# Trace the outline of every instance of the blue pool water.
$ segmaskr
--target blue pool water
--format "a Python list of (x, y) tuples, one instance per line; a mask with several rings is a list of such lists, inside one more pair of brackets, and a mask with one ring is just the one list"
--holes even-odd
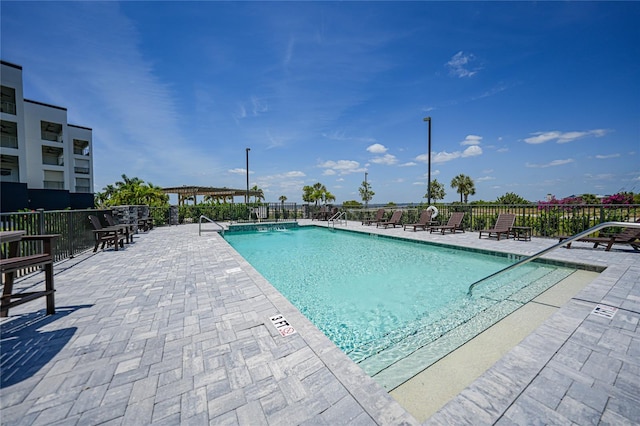
[[(470, 284), (511, 264), (513, 260), (504, 257), (345, 231), (334, 231), (317, 227), (300, 227), (279, 232), (227, 233), (225, 239), (328, 337), (355, 361), (360, 362), (383, 351), (394, 352), (393, 357), (403, 357), (415, 350), (415, 346), (426, 344), (492, 306), (497, 298), (504, 300), (517, 290), (527, 286), (530, 281), (564, 268), (535, 264), (524, 265), (515, 272), (488, 286), (471, 299), (466, 295)], [(399, 350), (393, 346), (402, 346), (403, 341), (407, 350)], [(516, 288), (504, 291), (505, 284)], [(572, 271), (568, 269), (561, 276), (567, 275)], [(385, 365), (396, 360), (384, 360)]]

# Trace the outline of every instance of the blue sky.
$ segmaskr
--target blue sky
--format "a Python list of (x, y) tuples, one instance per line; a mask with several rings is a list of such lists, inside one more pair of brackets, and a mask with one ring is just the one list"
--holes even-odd
[(427, 125), (422, 118), (432, 116), (432, 177), (445, 185), (447, 202), (460, 199), (449, 183), (460, 172), (473, 178), (477, 193), (468, 200), (493, 200), (510, 191), (532, 201), (543, 200), (549, 192), (560, 198), (580, 193), (611, 194), (622, 190), (640, 192), (640, 2), (153, 2), (1, 2), (1, 59), (23, 66), (24, 97), (68, 108), (68, 122), (93, 128), (95, 191), (120, 179), (122, 173), (162, 187), (188, 185), (246, 188), (245, 147), (249, 147), (250, 184), (263, 189), (268, 202), (285, 195), (290, 202), (301, 202), (302, 186), (322, 182), (340, 203), (356, 199), (366, 171), (375, 195), (371, 203), (417, 203), (423, 201), (427, 185)]

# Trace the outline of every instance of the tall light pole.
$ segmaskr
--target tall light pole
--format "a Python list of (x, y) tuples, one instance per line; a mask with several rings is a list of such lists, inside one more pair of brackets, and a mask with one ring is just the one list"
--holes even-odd
[(250, 148), (246, 148), (246, 198), (245, 202), (248, 206), (249, 202), (249, 154)]
[(367, 178), (368, 172), (365, 172), (365, 209), (366, 211), (368, 208), (368, 193)]
[(431, 117), (426, 117), (422, 120), (428, 123), (428, 187), (427, 189), (428, 205), (431, 205)]

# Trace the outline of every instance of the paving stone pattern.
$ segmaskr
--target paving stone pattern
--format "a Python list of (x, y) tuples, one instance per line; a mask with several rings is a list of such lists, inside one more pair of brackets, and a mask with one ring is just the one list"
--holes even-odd
[[(57, 314), (44, 316), (44, 301), (35, 301), (12, 309), (8, 318), (0, 319), (0, 425), (144, 425), (148, 424), (275, 425), (413, 425), (419, 423), (325, 337), (216, 233), (199, 234), (197, 225), (161, 227), (139, 235), (123, 250), (88, 253), (55, 265)], [(560, 250), (544, 256), (608, 268), (596, 280), (424, 424), (639, 424), (640, 418), (640, 340), (637, 329), (640, 316), (640, 255), (622, 249), (606, 253), (575, 242), (571, 250)], [(526, 255), (552, 245), (554, 241), (534, 238), (531, 242), (479, 239), (476, 233), (445, 235), (368, 227), (350, 221), (346, 229)], [(281, 313), (297, 332), (283, 338), (268, 318)], [(597, 303), (619, 308), (612, 320), (590, 314)], [(15, 287), (27, 290), (43, 279), (37, 275), (19, 281)]]

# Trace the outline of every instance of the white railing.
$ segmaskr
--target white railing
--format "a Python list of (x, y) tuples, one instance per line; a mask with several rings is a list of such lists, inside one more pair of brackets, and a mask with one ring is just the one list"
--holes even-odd
[(347, 223), (346, 216), (346, 212), (337, 212), (337, 213), (332, 216), (332, 217), (328, 219), (328, 227), (332, 227), (332, 225), (335, 229), (335, 223), (341, 224), (343, 223), (346, 227)]
[(586, 236), (604, 228), (611, 227), (625, 227), (640, 228), (640, 222), (603, 222), (587, 230), (567, 238), (552, 246), (523, 259), (503, 269), (480, 280), (475, 282), (469, 286), (467, 294), (471, 296), (474, 288), (478, 285), (515, 268), (530, 262), (540, 257), (545, 254), (579, 239), (586, 237)]

